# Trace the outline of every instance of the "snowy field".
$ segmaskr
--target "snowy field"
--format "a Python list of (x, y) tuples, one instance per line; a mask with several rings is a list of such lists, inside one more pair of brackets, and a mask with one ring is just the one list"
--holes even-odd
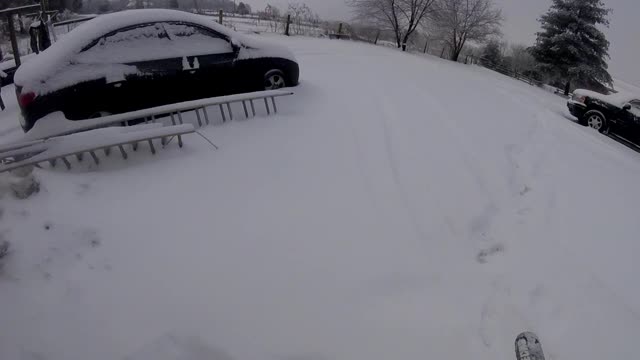
[[(569, 120), (562, 98), (488, 70), (359, 43), (264, 35), (293, 49), (300, 61), (302, 81), (294, 96), (279, 101), (280, 114), (206, 127), (201, 132), (221, 148), (217, 151), (197, 134), (185, 138), (185, 149), (174, 144), (154, 156), (140, 150), (125, 161), (113, 155), (96, 168), (88, 164), (72, 169), (35, 170), (43, 186), (40, 193), (22, 202), (5, 193), (0, 202), (0, 236), (13, 245), (0, 274), (0, 359), (42, 360), (185, 359), (247, 360), (386, 360), (449, 359), (514, 360), (514, 336), (527, 329), (539, 333), (548, 360), (635, 359), (640, 335), (640, 251), (638, 211), (640, 207), (640, 154)], [(0, 142), (20, 136), (13, 87), (1, 89), (10, 109), (0, 114)]]

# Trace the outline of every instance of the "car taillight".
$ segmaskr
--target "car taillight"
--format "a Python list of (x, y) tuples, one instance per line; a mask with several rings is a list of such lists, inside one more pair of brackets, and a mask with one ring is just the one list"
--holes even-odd
[(36, 94), (32, 92), (25, 92), (27, 93), (23, 93), (18, 96), (18, 101), (21, 108), (25, 108), (26, 107), (34, 101), (36, 97)]

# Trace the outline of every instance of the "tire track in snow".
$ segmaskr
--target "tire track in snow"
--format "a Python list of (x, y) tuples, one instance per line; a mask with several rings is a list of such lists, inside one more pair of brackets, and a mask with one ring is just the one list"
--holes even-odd
[[(555, 124), (551, 127), (549, 123), (549, 119), (558, 118), (557, 114), (548, 109), (542, 110), (524, 101), (520, 98), (500, 89), (502, 93), (522, 106), (535, 113), (535, 123), (544, 131), (542, 141), (533, 141), (539, 131), (535, 132), (538, 128), (533, 129), (529, 133), (528, 142), (522, 151), (532, 149), (537, 152), (534, 156), (530, 156), (534, 159), (531, 173), (534, 177), (539, 174), (540, 169), (543, 163), (549, 164), (549, 160), (555, 165), (555, 161), (549, 158), (549, 149), (552, 147), (546, 145), (556, 141), (567, 141), (564, 137), (570, 135), (575, 138), (587, 139), (589, 137), (584, 133), (585, 128), (574, 129), (570, 127), (564, 122)], [(640, 313), (627, 303), (620, 296), (595, 274), (592, 268), (577, 258), (577, 256), (567, 248), (562, 241), (556, 242), (568, 258), (573, 258), (573, 263), (581, 268), (579, 271), (587, 273), (599, 287), (632, 316), (637, 320), (640, 320)], [(546, 186), (545, 191), (548, 197), (547, 206), (544, 211), (547, 225), (555, 223), (560, 216), (553, 216), (553, 203), (555, 203), (555, 188)], [(619, 152), (615, 151), (614, 146), (601, 147), (610, 155), (614, 155), (618, 160), (627, 159), (621, 157)], [(625, 166), (630, 170), (636, 170), (637, 168), (632, 169), (628, 166)]]
[[(396, 188), (404, 208), (407, 213), (416, 233), (422, 241), (430, 239), (429, 238), (426, 231), (422, 228), (416, 212), (412, 207), (408, 198), (408, 193), (401, 179), (394, 153), (390, 127), (388, 126), (387, 118), (393, 118), (393, 112), (390, 105), (384, 96), (378, 93), (376, 95), (376, 103), (381, 111), (382, 116), (378, 118), (382, 127), (386, 155)], [(450, 232), (452, 228), (449, 219), (445, 217), (445, 221), (449, 226)]]

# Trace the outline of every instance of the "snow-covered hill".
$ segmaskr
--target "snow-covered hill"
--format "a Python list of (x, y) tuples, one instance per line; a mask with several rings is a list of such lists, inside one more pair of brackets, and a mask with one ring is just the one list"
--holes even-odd
[(614, 88), (618, 91), (628, 93), (638, 94), (639, 97), (640, 95), (640, 87), (637, 86), (618, 79), (614, 79)]
[[(540, 334), (548, 360), (635, 359), (640, 328), (639, 236), (640, 155), (567, 119), (564, 99), (485, 69), (353, 42), (272, 37), (293, 49), (301, 63), (302, 81), (294, 96), (281, 101), (279, 116), (237, 121), (201, 130), (221, 148), (217, 152), (200, 136), (186, 137), (184, 150), (173, 146), (155, 156), (141, 150), (126, 161), (111, 157), (98, 168), (35, 170), (43, 191), (28, 200), (18, 201), (5, 194), (1, 201), (0, 235), (13, 245), (0, 273), (0, 359), (206, 359), (371, 360), (459, 359), (514, 360), (514, 336), (527, 329)], [(17, 124), (12, 88), (1, 89), (10, 109), (0, 115), (0, 141), (15, 136)]]

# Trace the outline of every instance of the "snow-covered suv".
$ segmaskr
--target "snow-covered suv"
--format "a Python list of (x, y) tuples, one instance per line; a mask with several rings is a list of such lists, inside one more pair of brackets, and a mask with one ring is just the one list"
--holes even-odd
[(567, 105), (571, 114), (578, 118), (581, 124), (588, 126), (604, 133), (610, 131), (620, 135), (627, 139), (636, 143), (640, 143), (640, 96), (636, 95), (619, 93), (610, 95), (605, 95), (591, 91), (585, 90), (576, 90)]

